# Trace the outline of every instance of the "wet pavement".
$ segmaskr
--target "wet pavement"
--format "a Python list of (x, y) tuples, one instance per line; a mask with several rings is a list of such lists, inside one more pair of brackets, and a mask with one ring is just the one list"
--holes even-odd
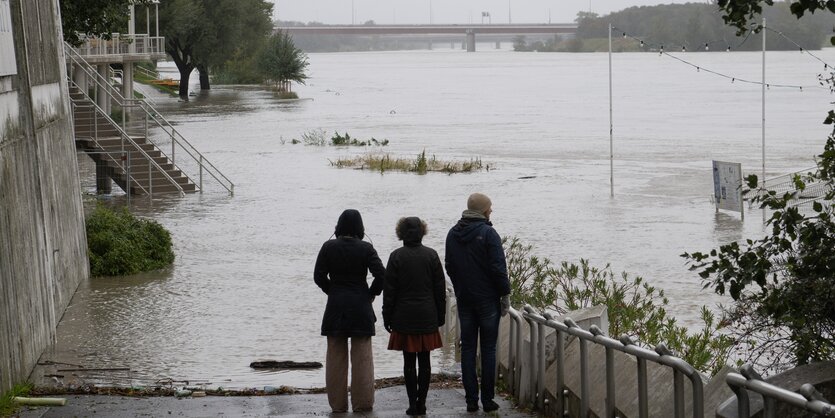
[[(374, 412), (332, 414), (325, 394), (308, 394), (249, 396), (210, 396), (199, 398), (153, 397), (144, 398), (98, 395), (79, 395), (65, 396), (67, 405), (58, 407), (42, 407), (20, 410), (20, 417), (211, 417), (332, 416), (343, 416), (384, 417), (405, 416), (407, 404), (404, 386), (395, 386), (376, 390)], [(530, 417), (534, 415), (515, 409), (509, 400), (497, 396), (496, 401), (501, 407), (498, 411), (487, 413), (481, 410), (471, 413), (466, 411), (463, 389), (458, 388), (430, 389), (427, 400), (427, 416), (479, 416)]]

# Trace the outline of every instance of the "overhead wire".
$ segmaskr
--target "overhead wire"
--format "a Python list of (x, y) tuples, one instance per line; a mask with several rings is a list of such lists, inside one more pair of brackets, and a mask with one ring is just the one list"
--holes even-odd
[[(664, 44), (650, 44), (639, 38), (631, 35), (623, 30), (613, 26), (612, 31), (621, 32), (623, 37), (637, 41), (642, 49), (646, 47), (652, 49), (656, 49), (660, 55), (666, 56), (694, 68), (699, 72), (703, 71), (730, 80), (732, 84), (737, 82), (746, 84), (763, 85), (762, 81), (751, 80), (734, 76), (721, 72), (707, 68), (670, 53), (664, 50)], [(784, 34), (782, 32), (766, 27), (766, 29), (779, 35), (796, 46), (801, 53), (805, 52), (812, 57), (824, 64), (824, 69), (830, 69), (835, 70), (835, 68), (807, 50)], [(821, 85), (803, 85), (772, 83), (765, 83), (766, 88), (788, 88), (797, 89), (802, 92), (804, 88), (826, 88)], [(756, 30), (753, 29), (748, 32), (743, 40), (732, 48), (729, 44), (726, 48), (728, 52), (743, 45)], [(704, 50), (710, 50), (710, 45), (722, 41), (710, 41), (704, 43)], [(685, 45), (670, 43), (676, 47), (680, 47), (682, 53), (686, 53), (687, 49)]]

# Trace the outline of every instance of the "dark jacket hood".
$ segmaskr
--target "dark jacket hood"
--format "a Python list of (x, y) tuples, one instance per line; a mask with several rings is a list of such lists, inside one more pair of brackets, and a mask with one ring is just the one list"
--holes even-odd
[(417, 217), (406, 217), (402, 225), (403, 228), (402, 233), (402, 239), (405, 246), (416, 246), (420, 245), (423, 237), (422, 225), (421, 220)]
[(337, 238), (344, 236), (348, 236), (355, 237), (359, 239), (364, 239), (364, 226), (360, 212), (354, 209), (346, 209), (339, 217), (335, 230), (335, 234)]
[(466, 243), (472, 241), (479, 235), (479, 231), (484, 224), (492, 225), (487, 219), (473, 218), (461, 218), (457, 224), (451, 229), (450, 234), (455, 240), (462, 243)]

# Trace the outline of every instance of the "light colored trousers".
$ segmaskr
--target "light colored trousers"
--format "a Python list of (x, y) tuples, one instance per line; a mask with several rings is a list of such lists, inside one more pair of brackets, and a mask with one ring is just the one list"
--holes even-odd
[[(372, 410), (374, 402), (374, 369), (372, 352), (371, 337), (351, 337), (350, 357), (351, 367), (351, 398), (352, 408), (355, 412)], [(349, 362), (348, 337), (337, 337), (327, 336), (326, 373), (326, 390), (330, 406), (334, 412), (348, 412), (348, 366)]]

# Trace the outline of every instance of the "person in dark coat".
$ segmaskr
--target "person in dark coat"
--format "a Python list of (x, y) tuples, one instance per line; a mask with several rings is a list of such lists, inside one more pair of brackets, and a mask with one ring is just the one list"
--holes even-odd
[[(348, 339), (351, 339), (350, 360), (352, 367), (351, 394), (352, 409), (356, 412), (373, 410), (374, 400), (374, 372), (371, 339), (375, 334), (376, 317), (372, 307), (372, 300), (383, 291), (385, 268), (372, 244), (362, 240), (365, 234), (361, 215), (357, 210), (347, 209), (340, 216), (335, 229), (336, 238), (326, 241), (319, 252), (314, 269), (314, 281), (328, 297), (321, 327), (321, 335), (327, 336), (326, 375), (326, 392), (333, 412), (348, 412)], [(369, 270), (374, 278), (370, 287), (366, 281)]]
[(509, 308), (510, 287), (505, 256), (501, 239), (489, 220), (492, 209), (492, 202), (485, 194), (473, 193), (468, 198), (467, 207), (458, 223), (450, 229), (446, 239), (445, 254), (446, 269), (455, 290), (461, 331), (461, 366), (467, 411), (478, 411), (479, 387), (476, 372), (476, 346), (480, 340), (481, 356), (481, 400), (484, 411), (489, 412), (498, 409), (498, 404), (494, 403), (496, 348), (500, 316), (504, 316)]
[[(404, 360), (404, 376), (409, 405), (406, 415), (426, 415), (426, 400), (431, 376), (430, 351), (443, 346), (438, 328), (445, 323), (446, 304), (445, 279), (442, 265), (436, 250), (422, 245), (421, 241), (427, 230), (426, 223), (416, 217), (408, 217), (399, 219), (396, 229), (397, 238), (403, 241), (404, 246), (392, 252), (387, 263), (383, 302), (383, 313), (384, 325), (390, 336), (388, 349), (402, 351)], [(416, 359), (420, 367), (416, 369)]]

